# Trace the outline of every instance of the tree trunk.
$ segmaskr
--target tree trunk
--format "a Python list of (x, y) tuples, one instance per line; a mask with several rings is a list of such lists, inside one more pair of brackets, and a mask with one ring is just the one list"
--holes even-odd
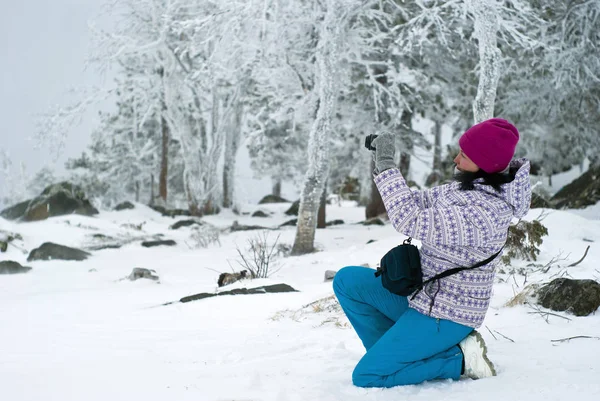
[(309, 163), (300, 202), (296, 235), (291, 255), (299, 255), (314, 252), (314, 240), (317, 222), (317, 214), (321, 196), (328, 176), (329, 164), (329, 138), (331, 131), (331, 124), (335, 109), (335, 104), (337, 96), (337, 82), (338, 42), (342, 28), (342, 21), (340, 17), (344, 9), (338, 0), (327, 0), (325, 16), (322, 25), (316, 53), (317, 76), (319, 92), (317, 116), (312, 126), (309, 138), (308, 149)]
[(441, 180), (443, 175), (442, 173), (441, 140), (441, 129), (442, 125), (439, 121), (435, 121), (433, 129), (434, 138), (433, 161), (433, 170), (426, 180), (425, 185), (430, 186), (438, 184)]
[(151, 174), (150, 191), (150, 198), (149, 205), (154, 205), (155, 201), (154, 188), (154, 174)]
[[(370, 200), (365, 210), (365, 218), (368, 219), (378, 216), (382, 214), (387, 213), (382, 199), (380, 194), (375, 184), (374, 180), (371, 180), (371, 187)], [(375, 164), (373, 160), (371, 163), (371, 171), (375, 170)]]
[(320, 203), (318, 211), (317, 222), (317, 228), (326, 228), (326, 209), (327, 187), (327, 182), (326, 180), (320, 199)]
[(498, 82), (500, 75), (501, 53), (497, 45), (498, 19), (499, 12), (497, 8), (497, 2), (494, 0), (468, 0), (466, 4), (469, 10), (474, 15), (474, 37), (477, 39), (479, 48), (479, 61), (480, 67), (478, 88), (476, 97), (473, 104), (474, 122), (477, 123), (492, 118), (494, 114), (494, 106)]
[[(413, 151), (414, 147), (414, 143), (410, 134), (403, 136), (402, 153), (401, 151), (400, 155), (399, 169), (407, 181), (408, 179), (408, 175), (410, 171), (411, 155)], [(408, 133), (412, 132), (412, 112), (404, 111), (401, 118), (402, 130)]]
[(231, 208), (233, 204), (234, 190), (235, 170), (236, 158), (241, 136), (242, 124), (243, 104), (241, 100), (236, 101), (231, 124), (228, 125), (226, 134), (224, 158), (223, 179), (223, 199), (222, 206), (225, 208)]
[(282, 183), (282, 182), (281, 178), (273, 178), (272, 195), (279, 197), (281, 197)]
[(162, 136), (161, 159), (161, 164), (159, 178), (159, 196), (162, 200), (164, 205), (168, 204), (167, 203), (168, 187), (168, 162), (169, 140), (169, 130), (166, 119), (162, 115), (161, 120)]

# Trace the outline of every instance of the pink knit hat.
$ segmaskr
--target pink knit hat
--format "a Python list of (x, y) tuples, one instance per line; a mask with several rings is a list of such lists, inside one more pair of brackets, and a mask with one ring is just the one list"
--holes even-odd
[(519, 139), (519, 133), (516, 127), (504, 119), (493, 118), (475, 125), (470, 128), (463, 134), (459, 140), (459, 145), (462, 150), (479, 168), (488, 173), (494, 173), (502, 171), (509, 165), (514, 155), (516, 145)]

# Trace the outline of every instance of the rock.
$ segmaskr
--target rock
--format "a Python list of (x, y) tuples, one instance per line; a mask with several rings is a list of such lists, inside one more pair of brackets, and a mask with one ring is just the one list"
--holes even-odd
[(261, 226), (257, 226), (253, 225), (249, 226), (245, 225), (240, 225), (237, 220), (235, 220), (232, 225), (230, 229), (231, 232), (241, 231), (258, 230), (270, 230), (270, 228), (265, 227)]
[(154, 281), (158, 281), (159, 280), (159, 276), (155, 274), (157, 272), (154, 270), (143, 268), (135, 267), (137, 268), (133, 268), (132, 272), (130, 274), (127, 278), (132, 281), (134, 281), (140, 279), (149, 279)]
[(341, 225), (345, 224), (343, 220), (339, 219), (336, 219), (326, 223), (326, 227), (327, 226)]
[(560, 189), (550, 200), (558, 208), (583, 208), (589, 206), (594, 205), (600, 201), (600, 181), (598, 178), (600, 175), (600, 165), (595, 166), (590, 166), (589, 170), (569, 184)]
[(179, 302), (185, 303), (198, 300), (215, 296), (230, 295), (262, 294), (271, 293), (299, 292), (287, 284), (277, 284), (273, 285), (265, 286), (253, 288), (239, 288), (227, 291), (224, 291), (216, 293), (202, 293), (181, 298)]
[(300, 200), (298, 200), (294, 202), (293, 203), (290, 207), (285, 213), (287, 215), (291, 215), (298, 216)]
[(260, 204), (279, 203), (288, 203), (289, 201), (281, 197), (274, 195), (268, 195), (264, 197), (257, 203)]
[(326, 282), (331, 281), (333, 280), (335, 275), (338, 272), (336, 271), (330, 270), (326, 270), (324, 276), (324, 281)]
[(28, 261), (43, 260), (65, 260), (82, 261), (88, 258), (91, 254), (82, 250), (61, 245), (49, 242), (45, 242), (40, 247), (31, 251), (27, 259)]
[(1, 213), (0, 211), (0, 216), (8, 220), (15, 220), (20, 218), (25, 215), (26, 210), (31, 202), (31, 200), (27, 200), (5, 209)]
[(166, 246), (175, 246), (176, 242), (173, 240), (157, 240), (155, 241), (145, 241), (141, 243), (142, 246), (147, 247)]
[(61, 216), (75, 213), (76, 214), (91, 216), (98, 214), (98, 210), (94, 208), (86, 197), (81, 187), (72, 184), (68, 182), (62, 182), (57, 184), (51, 185), (44, 189), (41, 195), (29, 201), (25, 201), (5, 210), (0, 213), (1, 216), (11, 220), (20, 219), (24, 221), (37, 221), (46, 219), (49, 217)]
[(184, 216), (191, 216), (190, 212), (188, 210), (182, 209), (167, 209), (164, 207), (160, 205), (149, 205), (150, 208), (158, 212), (163, 216), (169, 217)]
[(381, 218), (375, 217), (364, 221), (361, 223), (359, 224), (362, 224), (366, 226), (374, 225), (378, 225), (382, 226), (386, 224), (380, 219)]
[(577, 280), (565, 278), (558, 278), (543, 286), (534, 294), (537, 296), (537, 302), (543, 307), (557, 311), (566, 311), (572, 313), (577, 316), (586, 316), (595, 312), (600, 306), (600, 284), (593, 280)]
[(370, 244), (376, 242), (376, 241), (377, 240), (371, 239), (365, 244)]
[(260, 217), (265, 218), (270, 216), (266, 213), (260, 210), (256, 210), (252, 215), (252, 217)]
[(188, 219), (184, 220), (180, 220), (175, 223), (168, 228), (171, 229), (176, 230), (182, 227), (188, 227), (194, 225), (202, 225), (204, 224), (200, 221), (192, 219)]
[(8, 260), (9, 261), (0, 261), (0, 274), (14, 274), (25, 273), (32, 269), (30, 268), (32, 267), (24, 266), (23, 266), (17, 262)]
[(291, 219), (293, 220), (289, 220), (280, 225), (279, 227), (290, 226), (296, 226), (297, 224), (297, 219)]
[(120, 203), (113, 209), (116, 211), (120, 211), (130, 209), (134, 209), (135, 207), (131, 202), (127, 201)]
[(218, 287), (220, 287), (234, 283), (242, 279), (250, 277), (247, 270), (243, 270), (239, 272), (229, 273), (222, 273), (219, 275), (218, 282)]

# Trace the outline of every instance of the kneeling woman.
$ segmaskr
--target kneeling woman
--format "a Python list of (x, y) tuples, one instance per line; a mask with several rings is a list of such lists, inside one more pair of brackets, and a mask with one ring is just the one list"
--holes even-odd
[[(419, 383), (436, 379), (458, 379), (463, 375), (476, 379), (496, 375), (494, 365), (488, 360), (486, 346), (480, 334), (474, 330), (481, 326), (489, 306), (498, 257), (487, 264), (434, 281), (413, 297), (395, 295), (384, 288), (372, 269), (355, 266), (344, 267), (335, 275), (333, 287), (340, 304), (366, 349), (366, 353), (356, 366), (352, 376), (353, 384), (362, 387), (389, 387)], [(412, 191), (395, 165), (395, 148), (393, 135), (382, 133), (373, 142), (375, 149), (375, 182), (381, 195), (391, 222), (398, 232), (421, 241), (420, 256), (424, 281), (449, 269), (472, 266), (501, 251), (506, 241), (509, 224), (514, 217), (519, 218), (528, 213), (531, 196), (528, 160), (512, 160), (520, 134), (513, 125), (503, 119), (490, 119), (472, 127), (461, 136), (459, 143), (461, 150), (454, 160), (456, 167), (456, 181), (422, 191)]]

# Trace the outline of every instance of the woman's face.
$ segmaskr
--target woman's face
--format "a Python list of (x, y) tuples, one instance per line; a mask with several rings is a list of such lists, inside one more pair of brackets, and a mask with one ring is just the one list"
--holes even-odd
[(470, 159), (466, 156), (462, 150), (460, 150), (459, 154), (455, 157), (454, 162), (456, 164), (456, 168), (460, 171), (465, 172), (475, 172), (479, 171), (479, 167)]

